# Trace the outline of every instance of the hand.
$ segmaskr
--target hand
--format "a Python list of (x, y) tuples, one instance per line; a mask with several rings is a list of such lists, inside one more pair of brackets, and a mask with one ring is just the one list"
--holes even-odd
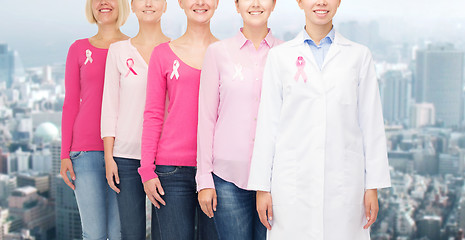
[(202, 189), (198, 194), (198, 200), (201, 208), (204, 213), (211, 219), (214, 215), (213, 211), (216, 211), (217, 203), (217, 199), (216, 190), (214, 189), (209, 188), (207, 189)]
[(257, 210), (261, 223), (269, 230), (271, 230), (271, 226), (269, 222), (270, 221), (271, 221), (273, 216), (272, 203), (272, 197), (270, 192), (258, 191), (257, 192), (256, 198)]
[(107, 182), (111, 189), (113, 189), (116, 193), (120, 193), (120, 189), (116, 187), (115, 182), (119, 185), (120, 181), (118, 173), (118, 167), (116, 163), (113, 158), (114, 157), (107, 157), (106, 159), (105, 157), (105, 162), (106, 176)]
[(149, 199), (152, 203), (154, 205), (159, 209), (160, 209), (160, 203), (164, 205), (166, 205), (165, 201), (162, 199), (160, 195), (164, 196), (164, 191), (161, 185), (159, 178), (154, 178), (152, 179), (147, 181), (143, 183), (144, 187), (144, 190)]
[(71, 178), (73, 181), (77, 179), (76, 178), (73, 168), (72, 161), (68, 158), (64, 159), (62, 159), (61, 164), (60, 174), (62, 177), (65, 183), (73, 190), (75, 190), (75, 187), (68, 177), (67, 173), (69, 170)]
[(366, 190), (364, 198), (365, 208), (365, 212), (368, 222), (368, 223), (362, 228), (367, 229), (376, 221), (379, 209), (377, 191), (377, 189), (368, 189), (370, 190)]

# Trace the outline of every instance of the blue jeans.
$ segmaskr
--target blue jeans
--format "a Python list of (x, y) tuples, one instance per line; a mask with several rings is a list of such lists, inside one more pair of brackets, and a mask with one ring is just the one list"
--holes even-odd
[(214, 221), (218, 231), (219, 239), (224, 240), (265, 240), (267, 230), (260, 222), (256, 208), (256, 192), (242, 189), (237, 187), (235, 184), (228, 182), (213, 174), (213, 178), (217, 196), (217, 209), (214, 213)]
[(70, 153), (70, 157), (76, 177), (75, 183), (75, 195), (80, 214), (82, 229), (83, 240), (104, 240), (108, 239), (113, 240), (121, 239), (119, 214), (117, 205), (116, 194), (108, 185), (106, 180), (104, 155), (103, 151), (81, 151)]
[(140, 166), (140, 160), (114, 157), (114, 159), (118, 167), (118, 173), (120, 180), (120, 184), (115, 185), (120, 189), (120, 193), (117, 195), (117, 199), (121, 224), (121, 235), (123, 240), (146, 240), (146, 213), (145, 204), (146, 196), (141, 178), (137, 170)]
[(195, 177), (196, 171), (196, 167), (172, 166), (157, 166), (156, 171), (165, 193), (162, 197), (166, 203), (166, 207), (162, 205), (160, 209), (152, 207), (152, 217), (155, 221), (152, 222), (152, 239), (163, 240), (214, 240), (218, 239), (214, 222), (201, 212), (197, 197)]

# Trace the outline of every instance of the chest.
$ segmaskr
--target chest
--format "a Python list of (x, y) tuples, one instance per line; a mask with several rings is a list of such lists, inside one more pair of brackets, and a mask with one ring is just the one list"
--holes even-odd
[(279, 73), (283, 86), (283, 98), (290, 98), (316, 99), (324, 97), (329, 101), (335, 101), (347, 103), (355, 103), (357, 100), (358, 90), (358, 86), (360, 82), (360, 65), (357, 56), (354, 56), (341, 50), (331, 52), (331, 48), (325, 57), (322, 68), (319, 67), (310, 48), (300, 48), (289, 52), (280, 59)]
[(90, 48), (86, 49), (82, 49), (78, 56), (78, 60), (80, 67), (80, 78), (81, 90), (94, 89), (103, 89), (104, 78), (105, 72), (105, 68), (107, 56), (107, 50), (97, 49), (93, 49)]
[(183, 63), (195, 69), (201, 69), (205, 54), (206, 50), (206, 48), (193, 48), (195, 47), (188, 48), (184, 46), (180, 46), (172, 45), (171, 48), (175, 55), (179, 58), (180, 58)]

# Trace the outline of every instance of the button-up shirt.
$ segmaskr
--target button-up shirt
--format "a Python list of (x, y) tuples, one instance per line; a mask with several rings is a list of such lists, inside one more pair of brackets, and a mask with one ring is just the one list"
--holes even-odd
[(229, 182), (233, 183), (240, 188), (246, 189), (248, 181), (250, 165), (254, 142), (257, 117), (261, 90), (263, 71), (269, 49), (283, 42), (273, 37), (270, 31), (257, 50), (252, 43), (240, 31), (235, 37), (214, 43), (207, 50), (200, 79), (199, 105), (197, 167), (197, 187), (199, 191), (205, 188), (214, 188), (212, 173)]
[(333, 27), (329, 33), (328, 33), (326, 37), (321, 40), (319, 45), (316, 45), (316, 44), (311, 38), (308, 34), (307, 31), (303, 31), (304, 35), (304, 39), (305, 43), (309, 45), (312, 51), (314, 57), (320, 69), (321, 70), (325, 57), (327, 54), (332, 43), (333, 43), (335, 36), (335, 31)]

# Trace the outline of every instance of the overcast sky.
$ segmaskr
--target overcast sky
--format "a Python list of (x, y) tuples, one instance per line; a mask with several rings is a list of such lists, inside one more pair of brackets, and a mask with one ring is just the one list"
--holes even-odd
[[(87, 23), (84, 13), (85, 0), (48, 0), (44, 1), (36, 0), (0, 0), (0, 42), (5, 42), (20, 53), (26, 67), (65, 61), (68, 46), (75, 40), (91, 36), (96, 33), (96, 27)], [(465, 39), (465, 0), (450, 0), (446, 2), (429, 0), (343, 0), (335, 20), (335, 25), (341, 22), (352, 20), (363, 21), (376, 20), (380, 21), (381, 34), (385, 37), (395, 41), (402, 38), (418, 38), (443, 41), (448, 40), (452, 42)], [(277, 0), (277, 6), (270, 20), (270, 26), (276, 33), (281, 34), (285, 31), (300, 29), (304, 24), (304, 16), (294, 0)], [(235, 12), (234, 0), (220, 0), (220, 4), (212, 23), (212, 32), (220, 38), (224, 38), (234, 35), (241, 24), (240, 16)], [(178, 36), (185, 24), (185, 18), (178, 5), (176, 0), (168, 0), (168, 9), (162, 20), (164, 32), (174, 38)], [(138, 30), (137, 19), (132, 14), (122, 31), (130, 36), (134, 36)]]

